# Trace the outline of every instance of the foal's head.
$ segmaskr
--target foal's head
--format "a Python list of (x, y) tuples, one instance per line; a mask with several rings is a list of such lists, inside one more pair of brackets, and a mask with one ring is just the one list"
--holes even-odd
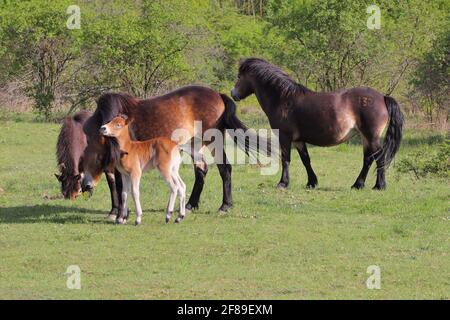
[(117, 116), (114, 118), (108, 123), (104, 125), (100, 128), (100, 134), (105, 135), (103, 136), (113, 137), (117, 138), (124, 135), (124, 134), (128, 135), (128, 130), (129, 118), (125, 115), (120, 114), (122, 115)]

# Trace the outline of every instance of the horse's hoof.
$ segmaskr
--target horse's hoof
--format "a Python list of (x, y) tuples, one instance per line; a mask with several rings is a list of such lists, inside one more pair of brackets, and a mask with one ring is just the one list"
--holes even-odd
[(135, 226), (140, 226), (141, 225), (141, 221), (135, 221)]
[(371, 189), (373, 190), (382, 191), (386, 189), (386, 185), (384, 184), (380, 185), (376, 185)]
[(120, 217), (115, 220), (115, 224), (117, 224), (122, 225), (126, 223), (126, 220)]
[(171, 218), (167, 217), (166, 216), (165, 221), (166, 224), (169, 223), (170, 219)]
[(189, 203), (187, 204), (186, 204), (185, 208), (187, 212), (192, 212), (193, 210), (198, 209), (198, 205), (192, 205)]
[(219, 213), (227, 213), (228, 210), (232, 208), (232, 204), (222, 204), (220, 208), (218, 210)]
[(282, 182), (280, 182), (279, 184), (278, 182), (277, 189), (278, 190), (286, 190), (288, 186), (286, 183)]
[(358, 190), (363, 189), (365, 185), (363, 184), (365, 183), (356, 183), (350, 188)]
[(175, 223), (180, 223), (184, 218), (184, 216), (180, 216), (176, 218)]
[(317, 185), (317, 184), (308, 183), (306, 186), (307, 189), (315, 189)]

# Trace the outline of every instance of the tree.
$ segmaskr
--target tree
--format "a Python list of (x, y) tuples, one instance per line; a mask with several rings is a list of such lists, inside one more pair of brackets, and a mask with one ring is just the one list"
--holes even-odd
[(1, 61), (7, 64), (4, 76), (8, 78), (20, 76), (25, 83), (25, 91), (34, 101), (34, 107), (36, 111), (47, 119), (50, 117), (58, 90), (63, 82), (63, 77), (71, 62), (78, 58), (79, 51), (77, 38), (81, 35), (75, 30), (69, 30), (66, 26), (67, 15), (66, 8), (71, 4), (67, 1), (55, 1), (50, 5), (49, 1), (41, 0), (32, 1), (5, 2), (0, 12), (1, 44), (6, 49), (0, 57)]

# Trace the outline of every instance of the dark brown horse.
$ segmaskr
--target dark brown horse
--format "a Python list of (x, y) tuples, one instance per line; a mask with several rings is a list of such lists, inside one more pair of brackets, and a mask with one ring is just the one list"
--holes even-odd
[(85, 122), (92, 114), (86, 111), (82, 111), (71, 117), (66, 117), (62, 122), (62, 126), (57, 141), (56, 152), (58, 167), (60, 173), (55, 175), (58, 180), (61, 184), (61, 191), (64, 197), (64, 198), (73, 200), (78, 196), (81, 190), (81, 175), (79, 166), (81, 157), (87, 145), (86, 137), (82, 129)]
[[(285, 188), (289, 185), (289, 170), (291, 143), (295, 146), (306, 169), (308, 177), (307, 187), (314, 188), (318, 182), (317, 178), (311, 166), (306, 143), (321, 146), (331, 146), (346, 142), (352, 135), (353, 130), (359, 132), (362, 137), (364, 153), (362, 170), (352, 187), (359, 189), (364, 187), (367, 174), (373, 161), (377, 162), (377, 179), (374, 189), (386, 189), (385, 168), (390, 164), (399, 148), (402, 136), (403, 115), (398, 104), (393, 98), (385, 96), (372, 89), (364, 87), (321, 93), (312, 91), (294, 81), (285, 73), (277, 67), (261, 59), (255, 58), (250, 58), (240, 62), (238, 79), (231, 93), (236, 101), (244, 99), (250, 95), (255, 94), (273, 129), (279, 129), (279, 134), (282, 162), (282, 175), (278, 187)], [(387, 131), (383, 146), (380, 140), (382, 133), (387, 125)]]
[[(82, 157), (87, 146), (87, 141), (86, 136), (83, 131), (83, 126), (88, 119), (92, 116), (92, 112), (82, 111), (73, 116), (65, 118), (62, 122), (62, 126), (57, 141), (56, 152), (58, 167), (60, 173), (55, 175), (58, 180), (61, 184), (61, 191), (64, 198), (73, 200), (80, 194), (83, 175)], [(110, 172), (105, 171), (106, 178), (110, 189), (113, 202), (111, 212), (112, 215), (117, 215), (119, 207), (119, 199), (115, 195), (117, 194), (113, 171), (112, 169)]]
[[(83, 163), (85, 176), (82, 183), (83, 191), (88, 191), (94, 188), (104, 170), (113, 170), (120, 161), (121, 151), (115, 138), (103, 137), (99, 131), (101, 126), (109, 122), (120, 113), (124, 114), (133, 120), (130, 126), (131, 136), (136, 140), (142, 141), (158, 137), (171, 137), (175, 129), (184, 129), (188, 134), (187, 141), (211, 128), (217, 128), (223, 132), (227, 129), (247, 129), (243, 123), (236, 117), (236, 105), (230, 98), (209, 88), (200, 86), (187, 86), (164, 95), (145, 100), (138, 99), (127, 94), (109, 93), (102, 95), (97, 102), (97, 108), (93, 115), (84, 126), (84, 131), (88, 138), (88, 144), (83, 157)], [(195, 181), (190, 198), (186, 206), (189, 211), (198, 207), (200, 195), (202, 191), (207, 170), (206, 162), (191, 155), (194, 160)], [(231, 183), (231, 167), (222, 149), (223, 161), (216, 164), (223, 182), (223, 201), (219, 210), (225, 211), (232, 206)], [(116, 183), (118, 190), (118, 197), (121, 193), (122, 187), (120, 173), (116, 170)], [(201, 121), (201, 132), (195, 132), (194, 121)], [(121, 212), (117, 219), (126, 218), (127, 212)], [(208, 141), (202, 141), (202, 145), (208, 145)]]

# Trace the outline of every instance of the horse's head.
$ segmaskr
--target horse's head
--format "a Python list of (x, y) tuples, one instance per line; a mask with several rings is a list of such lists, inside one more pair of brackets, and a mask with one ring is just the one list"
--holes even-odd
[(64, 168), (64, 164), (60, 164), (60, 169), (62, 173), (60, 174), (55, 174), (56, 178), (57, 178), (61, 185), (61, 191), (65, 199), (73, 200), (80, 194), (82, 189), (81, 186), (82, 174), (76, 173), (69, 173), (65, 172)]
[(108, 147), (107, 143), (106, 138), (98, 134), (93, 137), (88, 137), (88, 144), (85, 150), (84, 149), (83, 159), (81, 164), (83, 169), (84, 175), (81, 185), (82, 187), (82, 192), (88, 192), (91, 194), (98, 183), (100, 179), (103, 172), (109, 168), (108, 164), (106, 160), (108, 151)]
[(124, 134), (122, 133), (128, 134), (128, 129), (129, 119), (126, 115), (122, 114), (119, 114), (118, 116), (114, 118), (108, 123), (104, 125), (100, 128), (100, 134), (101, 134), (108, 137), (113, 137), (117, 138)]
[(234, 87), (231, 91), (231, 95), (234, 100), (237, 101), (244, 99), (254, 93), (254, 88), (251, 75), (246, 65), (245, 60), (241, 61), (238, 73), (237, 80)]

